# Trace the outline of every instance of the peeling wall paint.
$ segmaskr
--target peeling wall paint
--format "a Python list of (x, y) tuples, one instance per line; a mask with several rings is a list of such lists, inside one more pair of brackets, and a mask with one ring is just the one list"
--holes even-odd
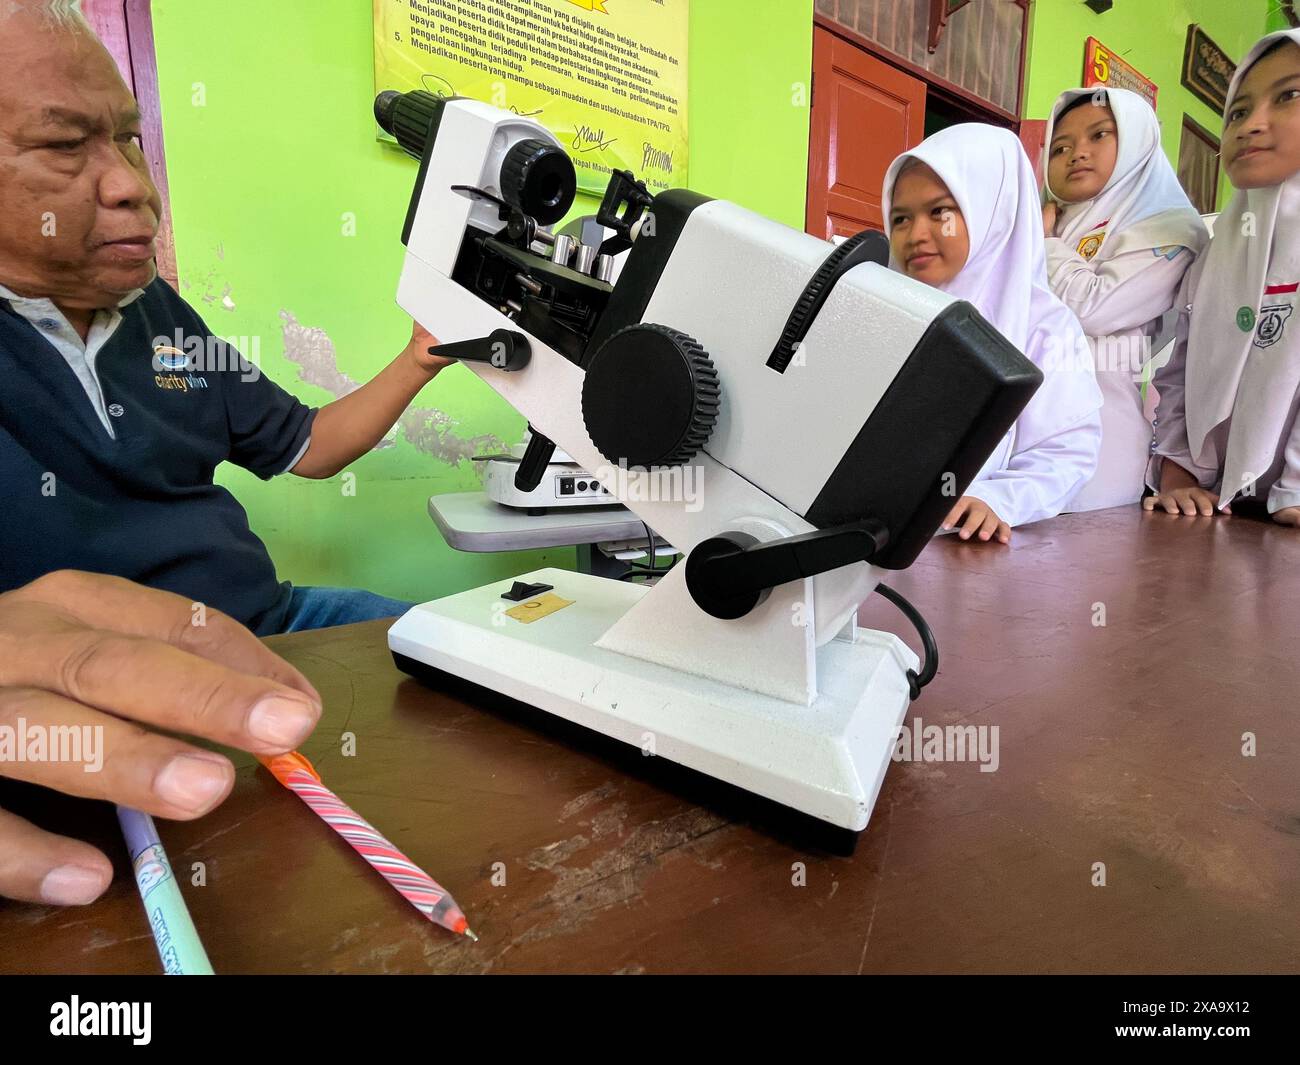
[[(463, 435), (457, 432), (462, 420), (454, 417), (443, 409), (412, 404), (401, 417), (394, 429), (377, 447), (390, 447), (399, 433), (418, 451), (456, 467), (467, 464), (482, 478), (478, 466), (469, 462), (473, 456), (497, 453), (509, 447), (501, 437), (490, 433)], [(302, 325), (290, 311), (282, 309), (284, 357), (299, 367), (298, 378), (304, 382), (323, 389), (335, 398), (341, 398), (356, 390), (362, 384), (338, 369), (334, 344), (324, 330)]]

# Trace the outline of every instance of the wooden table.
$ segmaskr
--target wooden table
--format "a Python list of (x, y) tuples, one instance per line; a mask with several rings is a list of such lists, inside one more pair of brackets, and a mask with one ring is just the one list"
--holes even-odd
[[(381, 622), (272, 639), (271, 644), (310, 677), (325, 697), (326, 718), (306, 748), (329, 784), (456, 893), (482, 939), (475, 945), (425, 924), (298, 801), (243, 755), (234, 795), (204, 820), (162, 826), (174, 865), (205, 864), (207, 885), (185, 890), (217, 972), (675, 972), (1296, 971), (1300, 952), (1300, 652), (1300, 533), (1247, 519), (1176, 519), (1129, 508), (1066, 518), (1016, 532), (1010, 548), (937, 540), (911, 570), (891, 580), (930, 618), (941, 646), (941, 673), (910, 711), (908, 722), (998, 726), (999, 769), (981, 773), (978, 763), (899, 763), (891, 767), (870, 825), (851, 858), (819, 851), (754, 805), (668, 765), (473, 690), (430, 691), (393, 669)], [(79, 911), (0, 904), (0, 971), (158, 972), (158, 964), (109, 808), (8, 786), (0, 801), (52, 828), (79, 832), (118, 857), (120, 876), (103, 901)], [(864, 623), (907, 631), (890, 606), (876, 597), (862, 610)], [(355, 735), (355, 757), (339, 753), (343, 734)], [(1257, 753), (1243, 757), (1243, 734), (1254, 734)]]

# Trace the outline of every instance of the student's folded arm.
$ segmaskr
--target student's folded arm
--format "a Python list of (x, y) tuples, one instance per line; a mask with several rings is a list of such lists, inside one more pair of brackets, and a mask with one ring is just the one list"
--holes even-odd
[(1053, 292), (1074, 312), (1088, 336), (1117, 334), (1138, 328), (1163, 314), (1173, 304), (1182, 277), (1193, 259), (1187, 249), (1181, 248), (1170, 258), (1154, 254), (1153, 249), (1141, 249), (1124, 253), (1100, 262), (1084, 260), (1059, 238), (1046, 239), (1047, 272)]
[(983, 500), (1008, 524), (1014, 527), (1057, 516), (1097, 470), (1101, 430), (1100, 410), (1095, 410), (1084, 416), (1072, 426), (1031, 447), (1012, 455), (1006, 468), (994, 471), (970, 485), (966, 494)]
[(1165, 460), (1175, 463), (1195, 477), (1202, 488), (1211, 489), (1219, 477), (1217, 469), (1198, 465), (1190, 452), (1185, 412), (1186, 362), (1189, 315), (1185, 308), (1179, 313), (1174, 344), (1169, 362), (1154, 373), (1152, 384), (1160, 397), (1155, 417), (1154, 450), (1147, 469), (1146, 484), (1154, 491), (1159, 491), (1162, 466)]

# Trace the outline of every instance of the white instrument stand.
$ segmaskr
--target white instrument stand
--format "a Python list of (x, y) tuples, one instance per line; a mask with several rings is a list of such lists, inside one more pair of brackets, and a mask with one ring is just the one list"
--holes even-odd
[[(732, 682), (621, 653), (608, 645), (639, 639), (645, 625), (654, 625), (650, 588), (551, 568), (521, 575), (519, 581), (547, 583), (572, 605), (526, 624), (504, 614), (514, 604), (499, 597), (512, 586), (509, 581), (473, 589), (413, 608), (390, 629), (389, 642), (393, 653), (450, 673), (843, 828), (858, 832), (865, 827), (888, 766), (910, 698), (906, 671), (919, 669), (917, 658), (896, 635), (848, 626), (840, 635), (804, 657), (799, 648), (811, 644), (810, 628), (791, 623), (791, 603), (774, 595), (756, 612), (766, 619), (741, 631), (700, 614), (699, 630), (724, 635), (727, 647), (699, 647), (700, 632), (679, 632), (684, 663), (715, 664)], [(764, 686), (813, 683), (814, 695), (807, 701), (782, 698), (734, 682), (747, 673)], [(775, 666), (774, 641), (758, 639), (755, 629), (777, 622), (789, 631), (780, 635), (784, 660)], [(656, 598), (683, 581), (680, 563), (654, 589)]]

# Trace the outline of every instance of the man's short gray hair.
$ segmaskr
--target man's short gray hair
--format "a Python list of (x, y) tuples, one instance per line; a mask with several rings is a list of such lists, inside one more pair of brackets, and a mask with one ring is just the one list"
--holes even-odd
[(82, 11), (82, 0), (0, 0), (0, 21), (14, 14), (25, 13), (39, 16), (46, 26), (53, 29), (64, 29), (76, 32), (93, 32)]
[(48, 0), (49, 18), (51, 24), (71, 30), (89, 30), (90, 28), (81, 9), (83, 0)]

